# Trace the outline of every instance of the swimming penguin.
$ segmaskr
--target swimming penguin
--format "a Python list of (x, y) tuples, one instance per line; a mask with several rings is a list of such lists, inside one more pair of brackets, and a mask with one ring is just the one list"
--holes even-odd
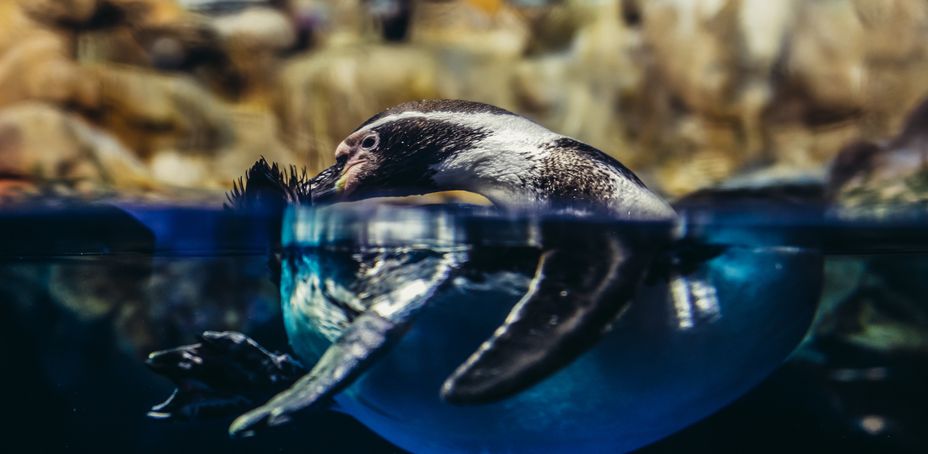
[[(528, 119), (491, 105), (459, 100), (433, 100), (404, 103), (371, 117), (341, 142), (335, 150), (336, 163), (305, 183), (290, 178), (283, 186), (300, 195), (287, 200), (301, 202), (310, 193), (313, 204), (358, 200), (378, 196), (403, 196), (450, 190), (464, 190), (483, 195), (502, 210), (516, 212), (567, 212), (672, 225), (676, 216), (672, 208), (620, 162), (591, 146), (553, 132)], [(654, 252), (639, 237), (600, 227), (577, 231), (577, 225), (554, 223), (545, 227), (541, 257), (527, 293), (517, 303), (501, 326), (450, 376), (441, 389), (442, 398), (451, 403), (481, 403), (503, 399), (542, 380), (588, 350), (627, 306), (645, 273)], [(460, 270), (453, 259), (428, 263), (428, 282), (421, 291), (370, 300), (351, 314), (333, 342), (310, 372), (265, 404), (239, 417), (230, 428), (232, 435), (287, 421), (295, 411), (321, 403), (348, 385), (405, 332), (413, 316)], [(233, 206), (249, 196), (241, 186), (232, 197)]]
[(313, 195), (316, 202), (334, 199), (348, 200), (387, 195), (410, 195), (449, 190), (465, 190), (483, 195), (499, 207), (510, 210), (565, 208), (573, 210), (591, 210), (625, 219), (668, 219), (674, 216), (673, 208), (647, 188), (636, 175), (614, 158), (589, 145), (553, 132), (526, 118), (492, 105), (460, 100), (428, 100), (401, 104), (371, 117), (340, 143), (335, 152), (336, 164), (314, 180), (317, 188)]
[[(553, 132), (524, 117), (488, 104), (457, 100), (427, 100), (398, 105), (368, 119), (338, 145), (335, 152), (336, 163), (311, 181), (313, 203), (362, 199), (377, 196), (403, 196), (450, 190), (467, 190), (484, 196), (502, 209), (512, 211), (558, 210), (606, 215), (612, 218), (670, 222), (675, 216), (673, 209), (650, 190), (625, 166), (596, 148)], [(626, 237), (608, 232), (579, 237), (550, 232), (549, 238), (562, 238), (562, 244), (547, 243), (529, 293), (518, 302), (502, 326), (447, 380), (441, 391), (447, 402), (474, 403), (499, 400), (533, 384), (567, 364), (592, 345), (627, 304), (644, 272), (650, 256), (637, 245), (632, 248)], [(234, 434), (287, 420), (290, 413), (319, 402), (350, 383), (378, 353), (402, 332), (414, 313), (425, 304), (441, 281), (453, 275), (453, 263), (434, 270), (435, 286), (404, 302), (404, 309), (397, 312), (395, 299), (373, 304), (355, 318), (307, 376), (263, 406), (240, 417), (229, 430)], [(578, 280), (577, 263), (594, 272)]]

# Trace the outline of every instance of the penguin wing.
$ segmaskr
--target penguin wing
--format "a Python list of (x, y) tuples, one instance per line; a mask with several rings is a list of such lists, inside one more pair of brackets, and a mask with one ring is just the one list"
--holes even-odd
[(498, 400), (520, 391), (540, 381), (572, 361), (592, 346), (615, 319), (630, 303), (654, 250), (643, 246), (635, 235), (595, 224), (588, 226), (567, 223), (544, 226), (545, 250), (528, 291), (512, 310), (505, 321), (477, 351), (447, 379), (442, 389), (443, 399), (453, 403), (480, 403)]
[[(311, 370), (288, 389), (278, 394), (265, 404), (238, 417), (228, 429), (231, 436), (245, 436), (257, 429), (282, 424), (288, 421), (291, 415), (303, 409), (327, 404), (330, 397), (347, 387), (402, 336), (414, 317), (450, 277), (459, 262), (455, 253), (436, 255), (405, 266), (402, 273), (397, 273), (397, 280), (406, 276), (423, 276), (418, 279), (409, 280), (385, 293), (369, 292), (377, 297), (369, 307), (350, 323), (336, 341), (329, 346)], [(373, 279), (370, 285), (375, 286), (380, 279)]]
[(278, 394), (265, 404), (236, 418), (228, 430), (231, 436), (243, 436), (260, 427), (277, 425), (287, 422), (294, 412), (320, 404), (326, 403), (327, 399), (347, 386), (375, 360), (379, 353), (385, 351), (391, 340), (398, 337), (404, 323), (395, 323), (370, 312), (365, 312), (352, 322), (339, 339), (329, 347), (310, 372), (301, 378), (290, 388)]

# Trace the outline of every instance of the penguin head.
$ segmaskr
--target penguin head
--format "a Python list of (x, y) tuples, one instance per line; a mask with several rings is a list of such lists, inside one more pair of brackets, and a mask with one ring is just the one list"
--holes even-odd
[(375, 196), (399, 196), (432, 191), (438, 189), (432, 178), (431, 167), (451, 151), (452, 144), (466, 142), (465, 132), (421, 118), (412, 117), (374, 123), (359, 128), (343, 140), (335, 150), (337, 176), (334, 181), (331, 194), (342, 200), (351, 200)]
[[(520, 126), (531, 125), (539, 132), (551, 133), (537, 124), (500, 108), (475, 102), (454, 100), (430, 100), (401, 104), (371, 117), (341, 142), (335, 150), (336, 163), (314, 180), (314, 201), (354, 200), (377, 196), (406, 196), (446, 190), (468, 190), (481, 193), (476, 183), (485, 180), (499, 181), (499, 175), (513, 171), (511, 164), (504, 156), (512, 150), (500, 138), (510, 141), (524, 139), (525, 131), (518, 133)], [(535, 133), (530, 140), (535, 141), (540, 138)]]

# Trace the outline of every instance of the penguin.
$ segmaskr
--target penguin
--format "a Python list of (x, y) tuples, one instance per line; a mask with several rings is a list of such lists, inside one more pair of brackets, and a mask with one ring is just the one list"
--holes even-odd
[(600, 213), (622, 219), (671, 219), (675, 214), (669, 204), (647, 188), (635, 174), (618, 161), (600, 150), (574, 139), (555, 133), (526, 118), (495, 106), (464, 100), (427, 100), (400, 104), (368, 119), (339, 144), (335, 152), (336, 164), (323, 172), (324, 178), (316, 178), (314, 201), (355, 200), (376, 196), (400, 196), (452, 190), (470, 191), (487, 197), (496, 206), (510, 211), (562, 210)]
[[(335, 149), (336, 163), (311, 180), (312, 202), (318, 204), (386, 196), (408, 196), (440, 191), (463, 190), (483, 195), (501, 210), (512, 212), (550, 212), (606, 216), (613, 219), (672, 223), (676, 215), (670, 205), (652, 191), (629, 169), (599, 149), (552, 131), (524, 117), (493, 105), (461, 100), (425, 100), (401, 104), (374, 115), (346, 137)], [(440, 391), (445, 401), (465, 404), (498, 401), (532, 385), (572, 361), (591, 346), (628, 305), (653, 253), (622, 232), (593, 228), (586, 232), (569, 231), (577, 226), (552, 223), (546, 229), (547, 242), (528, 293), (516, 305), (501, 326), (445, 383)], [(454, 273), (454, 264), (446, 263), (432, 271), (438, 278), (429, 290), (402, 302), (404, 310), (395, 311), (396, 302), (374, 303), (354, 318), (305, 377), (264, 405), (239, 417), (229, 429), (233, 435), (289, 420), (292, 413), (323, 401), (352, 382), (378, 355), (402, 334), (412, 317)]]
[[(279, 185), (286, 201), (319, 205), (384, 196), (406, 196), (461, 189), (485, 196), (502, 212), (578, 216), (642, 222), (663, 227), (647, 231), (670, 232), (676, 221), (674, 209), (620, 162), (592, 146), (554, 132), (522, 116), (491, 105), (461, 100), (426, 100), (402, 104), (383, 111), (365, 121), (335, 148), (335, 164), (305, 182), (291, 175)], [(570, 363), (595, 344), (627, 307), (664, 237), (656, 238), (594, 224), (584, 226), (559, 218), (541, 224), (542, 252), (527, 291), (496, 331), (447, 379), (440, 391), (443, 400), (456, 404), (475, 404), (501, 400), (529, 387)], [(230, 427), (230, 435), (242, 435), (290, 420), (295, 412), (322, 404), (350, 384), (405, 333), (415, 314), (462, 272), (462, 260), (436, 259), (423, 268), (428, 280), (421, 292), (405, 293), (389, 298), (373, 298), (361, 308), (326, 300), (309, 304), (330, 306), (340, 311), (350, 310), (331, 345), (308, 372), (268, 402), (238, 417)], [(241, 205), (248, 192), (240, 182), (229, 204)], [(290, 301), (289, 308), (306, 302)]]

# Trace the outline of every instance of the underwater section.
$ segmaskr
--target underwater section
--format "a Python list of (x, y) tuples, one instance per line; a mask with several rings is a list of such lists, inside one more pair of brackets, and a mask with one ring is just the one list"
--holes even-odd
[[(292, 347), (302, 357), (313, 357), (349, 323), (338, 306), (362, 305), (372, 290), (365, 282), (376, 269), (377, 290), (381, 295), (410, 284), (448, 262), (428, 258), (455, 254), (454, 267), (462, 271), (448, 282), (430, 283), (438, 288), (402, 340), (336, 400), (341, 409), (400, 446), (411, 451), (512, 452), (523, 450), (632, 450), (691, 424), (740, 396), (777, 368), (805, 336), (815, 310), (822, 282), (822, 254), (818, 250), (798, 247), (742, 244), (714, 245), (716, 255), (651, 278), (595, 347), (550, 378), (516, 396), (495, 404), (460, 407), (441, 401), (438, 392), (444, 379), (499, 325), (530, 284), (538, 251), (560, 239), (537, 237), (547, 223), (575, 223), (569, 231), (593, 234), (585, 224), (594, 223), (596, 230), (622, 230), (626, 226), (587, 219), (508, 219), (462, 211), (330, 207), (313, 212), (291, 213), (289, 244), (292, 263), (285, 267), (282, 289), (286, 324)], [(473, 232), (480, 232), (479, 240), (468, 241)]]
[[(0, 431), (3, 452), (213, 452), (238, 453), (499, 451), (769, 452), (928, 452), (928, 100), (928, 1), (914, 0), (0, 0), (0, 390), (5, 394)], [(591, 158), (678, 211), (678, 223), (644, 222), (508, 209), (566, 195), (568, 212), (584, 211), (583, 197), (618, 200), (613, 214), (632, 214), (627, 185), (608, 185)], [(481, 126), (463, 137), (441, 122), (376, 134), (373, 145), (399, 144), (392, 160), (348, 162), (346, 150), (364, 148), (364, 121), (412, 101), (418, 110), (450, 110), (430, 117)], [(478, 151), (479, 184), (461, 173), (441, 176), (455, 185), (436, 187), (437, 164), (407, 152), (431, 150), (447, 160), (450, 149)], [(522, 120), (485, 123), (460, 101), (484, 103), (477, 111), (507, 111)], [(540, 171), (537, 162), (554, 148), (580, 157)], [(317, 207), (367, 196), (399, 195), (398, 188), (428, 195)], [(530, 190), (503, 197), (487, 185), (502, 181)], [(544, 142), (538, 128), (570, 139)], [(374, 175), (365, 191), (351, 176)], [(507, 139), (524, 162), (502, 152)]]
[[(760, 223), (748, 210), (703, 212), (689, 216), (686, 228), (648, 227), (674, 239), (671, 256), (653, 258), (654, 272), (644, 277), (641, 291), (594, 347), (546, 379), (511, 398), (486, 405), (450, 405), (439, 398), (443, 381), (492, 333), (529, 287), (546, 241), (563, 244), (557, 233), (634, 232), (633, 226), (593, 219), (500, 215), (482, 208), (381, 206), (368, 204), (288, 213), (280, 288), (274, 284), (263, 217), (193, 209), (72, 206), (54, 216), (43, 210), (6, 211), (0, 221), (0, 231), (21, 241), (4, 244), (0, 273), (4, 298), (4, 356), (17, 373), (4, 375), (3, 386), (15, 390), (11, 402), (13, 442), (56, 450), (64, 446), (97, 446), (146, 452), (181, 448), (299, 452), (308, 433), (318, 446), (384, 450), (487, 449), (514, 451), (531, 446), (563, 449), (648, 446), (642, 452), (669, 452), (698, 441), (739, 448), (787, 428), (820, 447), (856, 445), (904, 452), (921, 445), (913, 403), (922, 400), (924, 314), (917, 270), (925, 266), (918, 216), (891, 222), (826, 220), (797, 212), (774, 223)], [(144, 413), (170, 393), (171, 383), (144, 369), (147, 352), (195, 342), (201, 330), (240, 330), (273, 351), (290, 352), (309, 368), (372, 295), (416, 296), (434, 284), (434, 292), (396, 342), (334, 400), (333, 405), (301, 413), (292, 423), (244, 440), (230, 440), (225, 433), (232, 416), (153, 422)], [(441, 283), (422, 279), (448, 267), (454, 271)], [(786, 436), (773, 446), (789, 446), (796, 441)], [(82, 255), (60, 245), (81, 244)], [(30, 437), (42, 429), (56, 437)], [(721, 430), (738, 432), (720, 442)], [(37, 420), (59, 421), (50, 426), (36, 426)], [(56, 226), (71, 222), (67, 236)]]

